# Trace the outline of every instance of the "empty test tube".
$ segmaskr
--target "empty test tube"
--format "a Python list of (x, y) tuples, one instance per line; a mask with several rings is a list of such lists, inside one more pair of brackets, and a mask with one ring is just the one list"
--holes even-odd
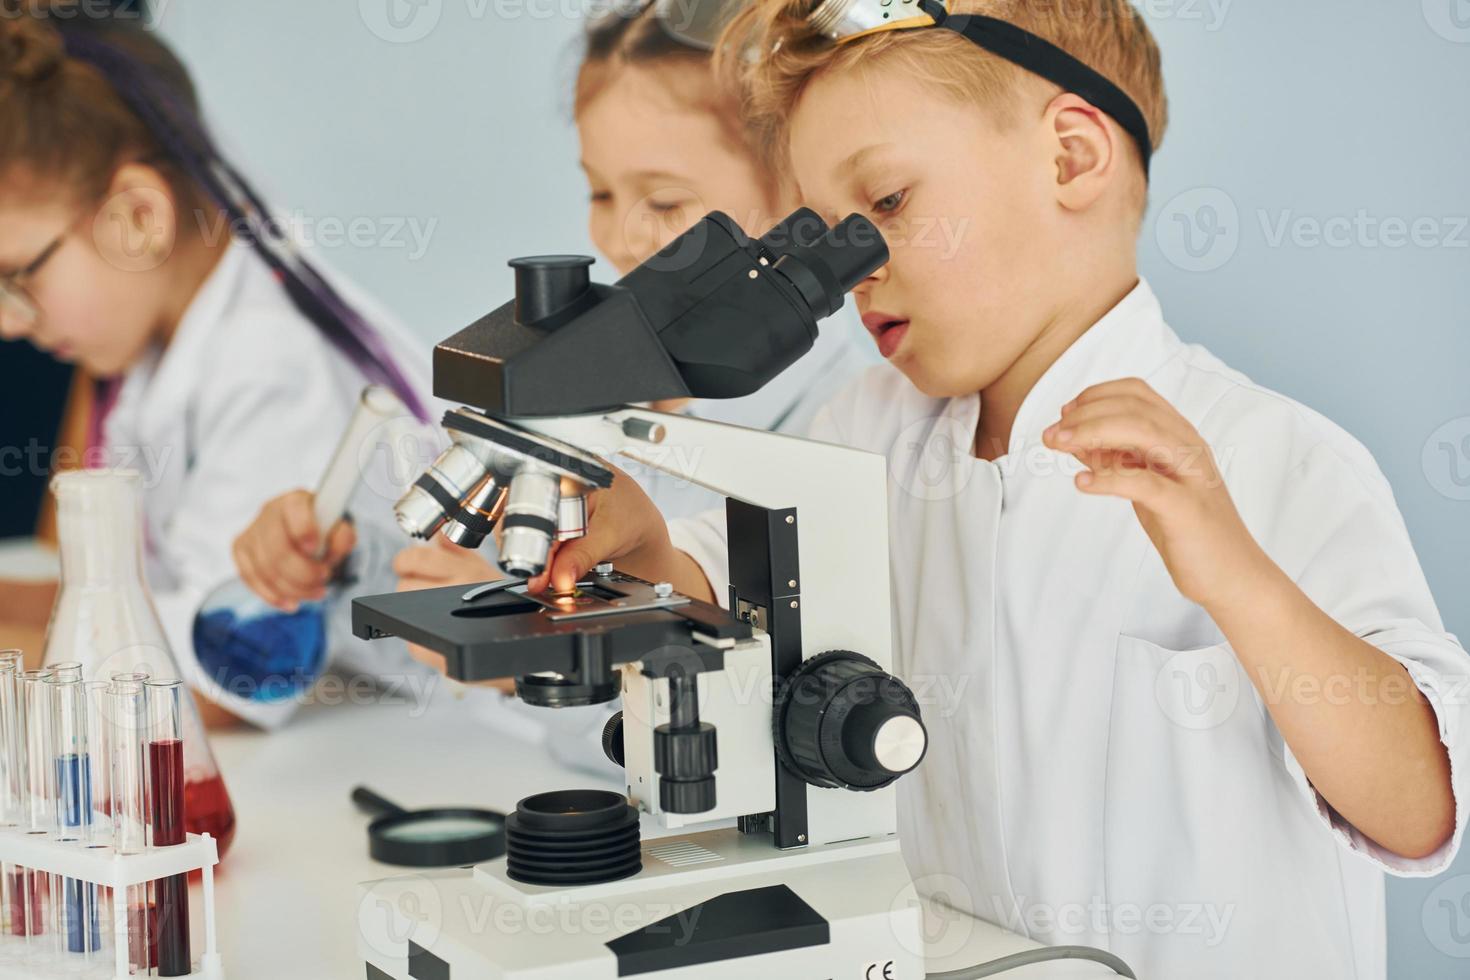
[[(22, 781), (18, 768), (21, 757), (16, 743), (19, 733), (17, 713), (17, 673), (24, 667), (21, 652), (17, 650), (0, 651), (0, 831), (8, 832), (18, 827), (22, 817), (21, 796)], [(10, 932), (14, 899), (11, 886), (12, 867), (7, 864), (0, 867), (0, 931)]]
[(0, 650), (0, 826), (18, 826), (22, 817), (23, 777), (19, 766), (24, 754), (19, 751), (18, 741), (23, 736), (17, 706), (18, 677), (24, 668), (22, 651), (17, 650)]
[(88, 825), (90, 832), (85, 839), (92, 846), (107, 845), (111, 836), (111, 822), (105, 818), (111, 799), (110, 771), (111, 765), (110, 683), (105, 681), (89, 681), (84, 683), (86, 706), (85, 722), (90, 756), (91, 792), (93, 811)]
[(53, 678), (58, 681), (77, 680), (82, 680), (83, 674), (83, 665), (79, 662), (64, 662), (51, 665), (48, 669), (51, 673)]
[[(109, 846), (111, 838), (111, 822), (107, 814), (111, 799), (111, 747), (109, 683), (105, 681), (86, 681), (84, 685), (86, 701), (86, 726), (90, 764), (92, 811), (89, 823), (90, 832), (83, 837), (84, 845), (92, 849), (101, 849)], [(95, 915), (101, 927), (112, 922), (112, 888), (97, 885), (94, 889), (95, 899)]]
[[(111, 793), (112, 842), (115, 852), (125, 855), (142, 853), (147, 847), (147, 780), (145, 759), (148, 720), (143, 682), (147, 675), (116, 674), (109, 685), (108, 737), (111, 759), (110, 787)], [(114, 896), (114, 902), (124, 901), (127, 909), (129, 961), (135, 972), (144, 973), (157, 966), (156, 923), (148, 893), (149, 884), (128, 886), (125, 895)]]

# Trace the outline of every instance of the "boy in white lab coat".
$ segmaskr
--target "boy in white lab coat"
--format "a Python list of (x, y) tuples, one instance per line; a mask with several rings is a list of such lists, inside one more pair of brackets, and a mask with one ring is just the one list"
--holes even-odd
[[(813, 3), (768, 0), (735, 25), (750, 86), (749, 110), (813, 207), (828, 215), (865, 212), (883, 227), (892, 259), (854, 291), (887, 366), (874, 369), (825, 408), (812, 434), (889, 455), (891, 545), (899, 674), (947, 694), (924, 707), (932, 745), (919, 771), (899, 782), (904, 854), (921, 890), (1046, 943), (1087, 943), (1113, 949), (1145, 977), (1385, 977), (1383, 874), (1432, 875), (1450, 864), (1465, 826), (1466, 655), (1439, 618), (1386, 482), (1364, 449), (1324, 417), (1257, 385), (1173, 334), (1136, 266), (1134, 246), (1147, 192), (1147, 162), (1167, 123), (1158, 52), (1145, 25), (1126, 1), (960, 4), (958, 13), (991, 13), (1012, 25), (980, 21), (974, 35), (930, 5), (906, 27), (836, 43), (806, 24)], [(588, 537), (562, 545), (544, 579), (565, 589), (601, 559), (710, 601), (727, 595), (723, 520), (665, 523), (630, 479), (593, 498)]]

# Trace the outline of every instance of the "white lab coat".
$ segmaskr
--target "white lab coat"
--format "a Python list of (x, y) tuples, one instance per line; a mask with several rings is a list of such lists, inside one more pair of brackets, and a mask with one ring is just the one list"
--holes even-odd
[[(126, 375), (102, 433), (111, 464), (143, 471), (147, 577), (172, 650), (191, 685), (201, 688), (201, 669), (193, 654), (192, 629), (197, 610), (214, 588), (237, 577), (230, 546), (269, 499), (295, 488), (316, 488), (368, 381), (292, 304), (265, 264), (247, 245), (232, 243), (196, 294), (166, 349), (156, 350)], [(393, 481), (401, 481), (380, 454), (349, 506), (361, 542), (350, 568), (356, 581), (331, 592), (328, 627), (329, 663), (399, 683), (411, 678), (420, 691), (428, 668), (413, 662), (401, 641), (357, 641), (350, 632), (350, 596), (394, 591), (396, 583), (389, 564), (396, 550), (409, 543), (392, 519)], [(335, 282), (383, 336), (401, 370), (434, 412), (429, 399), (428, 345), (408, 339), (381, 310)], [(222, 704), (248, 720), (275, 725), (287, 716), (240, 698), (224, 698)]]
[[(932, 743), (921, 767), (899, 783), (902, 850), (922, 891), (1047, 944), (1087, 943), (1120, 953), (1143, 978), (1382, 980), (1385, 976), (1384, 872), (1427, 876), (1448, 867), (1465, 831), (1469, 710), (1466, 653), (1443, 627), (1386, 481), (1365, 449), (1321, 415), (1257, 385), (1170, 331), (1148, 286), (1142, 283), (1049, 368), (1019, 409), (1007, 455), (993, 463), (974, 458), (969, 450), (980, 412), (979, 397), (927, 399), (890, 367), (876, 367), (820, 413), (812, 436), (885, 454), (890, 459), (890, 540), (898, 671), (919, 693)], [(1350, 826), (1313, 790), (1217, 627), (1201, 608), (1181, 597), (1127, 501), (1084, 496), (1074, 488), (1075, 461), (1044, 448), (1040, 436), (1066, 403), (1092, 383), (1141, 376), (1182, 412), (1212, 446), (1234, 500), (1256, 540), (1319, 607), (1403, 664), (1434, 707), (1453, 766), (1456, 813), (1454, 838), (1430, 858), (1410, 861), (1383, 850)], [(714, 515), (674, 524), (674, 543), (698, 558), (719, 597), (727, 594), (723, 521)]]

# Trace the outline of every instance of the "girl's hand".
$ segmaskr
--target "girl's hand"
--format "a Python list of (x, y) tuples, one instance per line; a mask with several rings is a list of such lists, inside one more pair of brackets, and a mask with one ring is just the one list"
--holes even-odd
[[(394, 558), (393, 569), (399, 577), (397, 591), (401, 592), (460, 585), (470, 585), (504, 578), (503, 574), (476, 551), (458, 547), (438, 533), (429, 543), (404, 549)], [(446, 668), (445, 658), (440, 654), (422, 646), (407, 644), (413, 658), (443, 673)], [(509, 694), (514, 692), (514, 679), (507, 678), (489, 682), (488, 685)]]
[(327, 585), (340, 565), (356, 546), (356, 534), (349, 520), (339, 521), (326, 536), (325, 545), (313, 511), (313, 495), (307, 490), (295, 490), (267, 502), (255, 520), (233, 543), (232, 554), (240, 577), (247, 586), (269, 604), (285, 612), (295, 612), (303, 601), (318, 601), (325, 598)]
[(1091, 386), (1061, 410), (1061, 419), (1043, 433), (1047, 447), (1076, 456), (1089, 470), (1077, 475), (1076, 484), (1083, 493), (1120, 497), (1131, 501), (1139, 520), (1166, 565), (1177, 588), (1186, 597), (1207, 608), (1228, 598), (1230, 591), (1248, 584), (1264, 556), (1238, 514), (1211, 451), (1199, 434), (1179, 412), (1141, 379), (1132, 378)]
[(459, 547), (437, 532), (430, 542), (406, 548), (398, 553), (393, 562), (393, 570), (399, 578), (398, 591), (410, 591), (456, 585), (471, 585), (500, 579), (505, 576), (477, 551)]

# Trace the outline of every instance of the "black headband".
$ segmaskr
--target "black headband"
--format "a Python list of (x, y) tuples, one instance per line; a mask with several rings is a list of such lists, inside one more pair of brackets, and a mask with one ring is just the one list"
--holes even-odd
[(1113, 118), (1136, 143), (1140, 152), (1145, 173), (1149, 171), (1153, 148), (1147, 121), (1136, 102), (1116, 84), (1051, 42), (1003, 20), (983, 15), (949, 15), (939, 0), (920, 0), (919, 7), (934, 20), (935, 24), (957, 32), (980, 47), (1077, 95)]

